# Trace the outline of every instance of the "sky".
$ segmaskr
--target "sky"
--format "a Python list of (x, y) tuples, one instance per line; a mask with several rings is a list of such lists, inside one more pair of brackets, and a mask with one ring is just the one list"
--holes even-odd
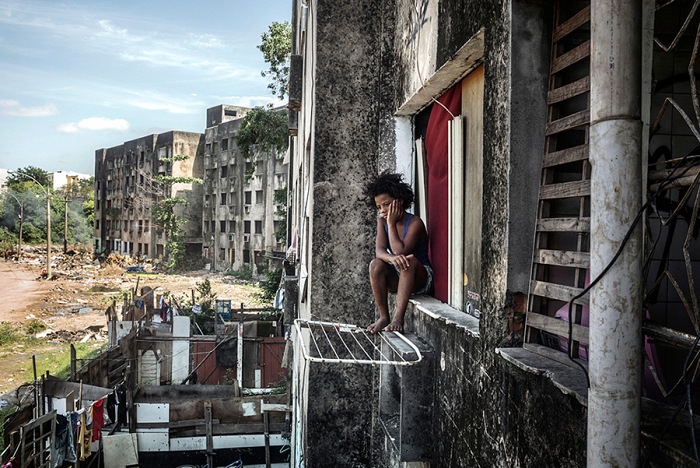
[(269, 69), (258, 48), (262, 35), (272, 22), (291, 21), (291, 0), (210, 0), (203, 2), (180, 0), (1, 0), (0, 5), (0, 168), (13, 170), (34, 165), (50, 172), (61, 170), (94, 174), (94, 150), (112, 147), (142, 136), (174, 130), (204, 133), (207, 109), (222, 103), (250, 107), (271, 103), (280, 104), (267, 88), (268, 78), (261, 77), (261, 71)]

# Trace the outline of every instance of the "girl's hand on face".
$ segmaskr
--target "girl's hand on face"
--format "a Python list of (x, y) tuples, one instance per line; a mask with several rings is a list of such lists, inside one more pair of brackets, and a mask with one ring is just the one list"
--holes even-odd
[(387, 222), (390, 224), (394, 224), (398, 222), (401, 218), (403, 200), (398, 199), (394, 199), (391, 203), (389, 210), (387, 214)]

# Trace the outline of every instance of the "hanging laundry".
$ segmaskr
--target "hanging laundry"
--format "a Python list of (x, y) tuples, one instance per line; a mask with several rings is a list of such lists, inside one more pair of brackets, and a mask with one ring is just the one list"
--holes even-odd
[(76, 444), (76, 439), (75, 435), (78, 428), (79, 415), (73, 412), (66, 414), (67, 421), (66, 442), (66, 447), (64, 457), (64, 462), (71, 463), (77, 463)]
[(160, 309), (161, 311), (161, 317), (162, 321), (166, 322), (170, 321), (170, 308), (166, 301), (162, 298), (161, 299)]
[(115, 410), (116, 406), (116, 396), (115, 392), (108, 394), (107, 398), (106, 409), (108, 417), (111, 422), (116, 422), (116, 414)]
[(57, 413), (56, 418), (54, 461), (54, 467), (58, 468), (62, 466), (65, 459), (65, 455), (67, 448), (68, 433), (70, 432), (70, 427), (68, 419), (63, 415)]
[(117, 415), (117, 420), (118, 424), (123, 425), (127, 424), (127, 390), (125, 384), (119, 384), (116, 389)]
[(83, 461), (91, 455), (90, 445), (92, 440), (92, 421), (89, 413), (82, 409), (80, 411), (80, 435), (79, 439), (80, 451), (80, 460)]
[(103, 409), (104, 398), (100, 398), (100, 399), (94, 402), (90, 407), (90, 415), (92, 418), (92, 436), (91, 440), (94, 441), (101, 439), (101, 431), (104, 424), (104, 407)]

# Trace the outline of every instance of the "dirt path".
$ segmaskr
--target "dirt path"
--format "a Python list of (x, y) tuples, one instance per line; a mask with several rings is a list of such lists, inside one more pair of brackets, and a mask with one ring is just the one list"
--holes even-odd
[(0, 260), (0, 291), (2, 291), (2, 300), (0, 300), (0, 321), (15, 322), (20, 322), (24, 320), (26, 315), (26, 309), (41, 302), (41, 298), (50, 290), (51, 284), (45, 281), (37, 281), (38, 271), (31, 267), (24, 265)]

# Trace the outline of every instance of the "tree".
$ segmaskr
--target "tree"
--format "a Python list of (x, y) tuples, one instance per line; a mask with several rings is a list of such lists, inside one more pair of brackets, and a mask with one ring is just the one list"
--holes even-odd
[(82, 243), (90, 243), (93, 234), (94, 214), (94, 176), (86, 179), (77, 179), (75, 183), (69, 183), (57, 190), (58, 199), (54, 196), (54, 202), (58, 201), (63, 203), (54, 204), (54, 208), (58, 215), (55, 219), (60, 220), (58, 232), (63, 233), (64, 250), (66, 251), (69, 239), (73, 242)]
[(18, 192), (22, 192), (27, 183), (35, 183), (37, 182), (45, 188), (51, 188), (50, 185), (51, 185), (48, 172), (40, 168), (33, 166), (26, 166), (28, 167), (18, 169), (8, 175), (6, 184), (9, 189)]
[[(186, 220), (176, 213), (175, 207), (188, 204), (185, 199), (174, 197), (168, 197), (161, 200), (155, 205), (153, 214), (155, 223), (163, 228), (167, 239), (164, 248), (166, 256), (168, 260), (167, 266), (169, 271), (177, 271), (184, 269), (185, 251), (184, 243), (182, 240), (182, 226)], [(180, 177), (174, 176), (160, 175), (153, 178), (154, 182), (163, 189), (161, 193), (170, 193), (169, 189), (173, 184), (182, 183), (202, 183), (202, 179), (191, 177)], [(171, 158), (158, 158), (163, 163), (186, 160), (190, 156), (182, 155), (177, 155)]]
[(263, 77), (269, 76), (272, 82), (267, 85), (272, 93), (282, 99), (287, 95), (289, 76), (289, 67), (291, 51), (291, 45), (292, 31), (290, 23), (286, 21), (281, 23), (275, 21), (269, 26), (268, 31), (261, 35), (262, 42), (257, 48), (263, 53), (264, 59), (269, 65), (269, 70), (260, 72)]
[(241, 123), (238, 133), (237, 140), (238, 147), (245, 158), (249, 158), (252, 147), (255, 146), (258, 150), (268, 152), (273, 150), (280, 151), (286, 150), (288, 145), (288, 117), (285, 109), (278, 110), (272, 109), (265, 109), (261, 107), (256, 107), (246, 115)]

